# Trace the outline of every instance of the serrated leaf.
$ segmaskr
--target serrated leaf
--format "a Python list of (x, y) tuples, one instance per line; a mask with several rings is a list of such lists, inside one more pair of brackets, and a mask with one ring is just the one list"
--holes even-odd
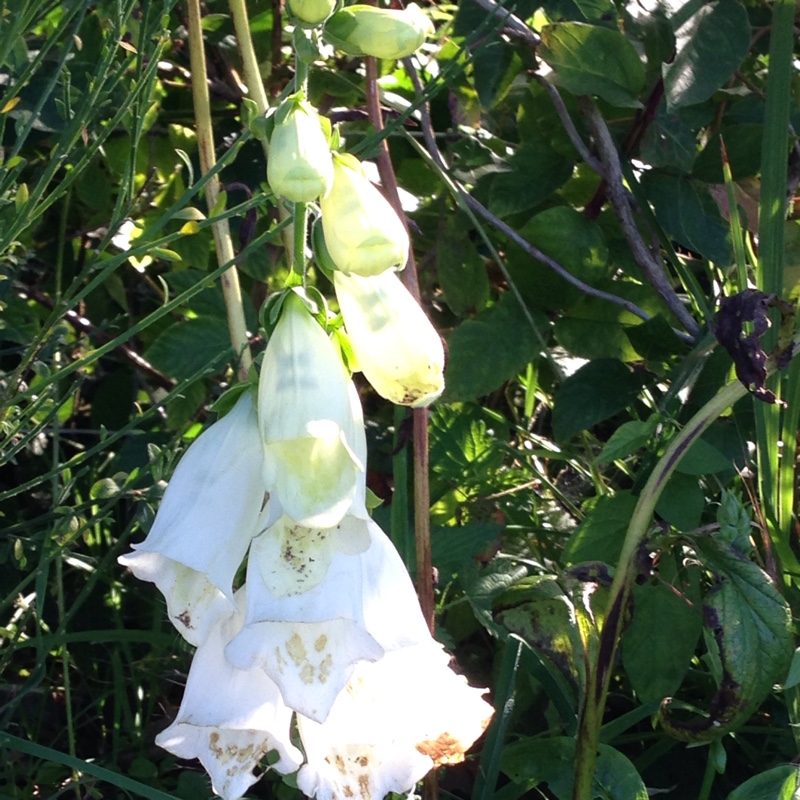
[(641, 386), (641, 380), (620, 361), (612, 359), (599, 359), (586, 364), (564, 381), (555, 394), (552, 419), (555, 438), (562, 441), (605, 420), (624, 409), (635, 400)]
[(644, 86), (645, 78), (645, 68), (634, 46), (619, 32), (611, 29), (577, 22), (566, 22), (544, 27), (541, 34), (543, 42), (537, 53), (554, 71), (557, 83), (576, 95), (596, 95), (613, 105), (623, 107), (636, 107), (640, 105), (638, 97)]
[(667, 708), (662, 712), (662, 723), (671, 735), (685, 741), (712, 741), (744, 723), (771, 691), (773, 686), (785, 678), (790, 665), (794, 649), (791, 614), (789, 606), (763, 570), (724, 543), (708, 536), (697, 535), (690, 538), (704, 567), (714, 573), (717, 583), (704, 597), (704, 618), (722, 670), (722, 678), (707, 716), (689, 722), (676, 720)]
[[(541, 347), (516, 299), (510, 293), (506, 293), (497, 304), (470, 320), (465, 320), (447, 337), (449, 353), (445, 376), (445, 397), (448, 402), (460, 400), (473, 400), (492, 392), (523, 369), (528, 362), (534, 359)], [(545, 332), (547, 321), (538, 314), (535, 318), (541, 325), (541, 330)]]
[(673, 61), (662, 68), (666, 99), (670, 110), (703, 102), (712, 96), (730, 77), (741, 64), (750, 49), (751, 29), (746, 9), (735, 0), (715, 0), (700, 7), (676, 32), (676, 55)]

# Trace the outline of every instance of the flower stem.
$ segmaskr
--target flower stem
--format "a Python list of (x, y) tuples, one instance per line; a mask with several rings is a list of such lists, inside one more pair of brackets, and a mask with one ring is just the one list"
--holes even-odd
[[(208, 173), (216, 163), (202, 32), (199, 0), (187, 0), (190, 59), (192, 75), (192, 89), (195, 111), (198, 148), (202, 175)], [(231, 343), (238, 359), (237, 376), (240, 381), (246, 380), (252, 362), (237, 271), (235, 266), (231, 266), (222, 276), (221, 280)], [(212, 221), (212, 229), (215, 242), (217, 260), (220, 265), (230, 262), (235, 256), (227, 219)], [(205, 194), (209, 213), (212, 214), (217, 205), (220, 188), (219, 179), (215, 176), (205, 184)]]
[(308, 208), (307, 203), (293, 203), (293, 220), (292, 224), (293, 234), (293, 245), (292, 268), (289, 281), (292, 285), (305, 285), (305, 272)]
[(724, 411), (748, 393), (747, 387), (737, 380), (725, 386), (694, 415), (668, 447), (654, 468), (639, 497), (630, 521), (609, 595), (606, 616), (595, 661), (590, 665), (577, 735), (574, 793), (573, 800), (592, 800), (592, 789), (601, 724), (616, 652), (626, 618), (626, 609), (635, 575), (637, 553), (646, 536), (658, 501), (669, 478), (689, 448)]

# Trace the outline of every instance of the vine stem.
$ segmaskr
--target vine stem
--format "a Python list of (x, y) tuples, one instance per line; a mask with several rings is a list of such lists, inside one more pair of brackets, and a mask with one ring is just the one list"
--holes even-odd
[[(203, 176), (215, 167), (216, 162), (202, 31), (199, 0), (187, 0), (189, 42), (192, 90), (195, 112), (197, 139), (201, 170)], [(238, 359), (237, 376), (240, 381), (246, 381), (252, 362), (237, 269), (233, 264), (221, 277), (221, 282), (231, 343)], [(227, 219), (212, 221), (212, 229), (215, 242), (218, 265), (231, 262), (235, 257), (229, 226)], [(205, 185), (205, 197), (210, 214), (216, 208), (220, 190), (220, 182), (215, 174)]]

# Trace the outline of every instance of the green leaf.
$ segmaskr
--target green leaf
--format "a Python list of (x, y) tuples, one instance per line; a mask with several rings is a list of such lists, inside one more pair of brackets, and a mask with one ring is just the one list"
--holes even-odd
[(594, 94), (615, 106), (626, 107), (636, 107), (640, 105), (638, 97), (644, 86), (645, 68), (634, 46), (619, 32), (608, 28), (575, 22), (567, 22), (545, 26), (542, 31), (542, 44), (537, 53), (554, 70), (556, 82), (576, 95)]
[(733, 462), (716, 447), (702, 438), (696, 440), (683, 455), (676, 467), (676, 472), (696, 476), (720, 473), (733, 469)]
[(703, 102), (712, 96), (730, 77), (741, 64), (750, 47), (751, 30), (746, 9), (737, 0), (717, 0), (701, 6), (676, 32), (677, 53), (673, 62), (662, 68), (667, 102), (670, 110)]
[(184, 380), (191, 377), (205, 366), (219, 359), (227, 352), (232, 354), (229, 336), (226, 323), (222, 320), (208, 317), (199, 317), (191, 320), (174, 323), (155, 340), (145, 354), (145, 358), (159, 370), (179, 380)]
[(656, 505), (656, 513), (674, 527), (682, 531), (690, 531), (699, 527), (706, 504), (705, 494), (699, 484), (697, 476), (685, 475), (675, 472), (670, 477), (666, 484)]
[(486, 305), (490, 296), (490, 289), (486, 266), (476, 247), (465, 233), (468, 224), (462, 215), (456, 214), (450, 217), (439, 238), (437, 250), (437, 273), (445, 301), (454, 314), (461, 316), (471, 311), (481, 311)]
[(763, 136), (763, 125), (754, 123), (745, 123), (726, 127), (721, 133), (710, 137), (697, 159), (692, 170), (693, 177), (709, 183), (724, 183), (720, 140), (724, 141), (733, 180), (737, 181), (756, 175), (760, 169), (760, 149)]
[(660, 583), (652, 583), (633, 587), (633, 617), (622, 638), (622, 658), (625, 671), (641, 703), (659, 702), (675, 693), (679, 688), (690, 666), (702, 629), (700, 610), (691, 606), (688, 601)]
[[(535, 244), (538, 249), (557, 262), (572, 275), (591, 285), (600, 284), (607, 274), (608, 251), (602, 231), (598, 223), (586, 219), (582, 213), (568, 206), (555, 206), (539, 213), (529, 220), (519, 232), (524, 239)], [(530, 307), (546, 310), (561, 310), (581, 300), (583, 293), (559, 276), (551, 269), (516, 247), (509, 248), (508, 266), (513, 280)]]
[(471, 522), (461, 526), (438, 527), (431, 530), (431, 552), (432, 562), (439, 572), (439, 581), (444, 584), (451, 577), (457, 574), (466, 566), (475, 563), (479, 556), (491, 555), (490, 551), (498, 546), (502, 529), (501, 525), (494, 523)]
[(609, 463), (626, 457), (634, 453), (646, 444), (654, 432), (660, 418), (656, 413), (644, 421), (632, 420), (621, 425), (612, 435), (606, 443), (600, 453), (595, 459), (595, 463)]
[(785, 800), (794, 800), (800, 779), (800, 768), (792, 764), (783, 764), (756, 775), (747, 780), (728, 795), (727, 800)]
[(697, 157), (697, 133), (680, 114), (667, 112), (665, 106), (662, 102), (652, 123), (647, 129), (641, 143), (641, 159), (652, 167), (671, 167), (683, 172), (690, 171)]
[(650, 172), (643, 177), (642, 185), (649, 200), (652, 204), (658, 221), (669, 235), (682, 245), (721, 266), (728, 266), (732, 261), (732, 251), (728, 225), (723, 221), (716, 205), (705, 186), (687, 178)]
[[(516, 784), (524, 784), (530, 789), (544, 783), (559, 800), (571, 800), (574, 786), (575, 756), (575, 739), (570, 737), (553, 737), (548, 739), (536, 738), (526, 738), (507, 746), (501, 764), (502, 771)], [(628, 758), (609, 745), (599, 744), (591, 797), (598, 797), (604, 800), (648, 800), (648, 793), (640, 776)]]
[(496, 636), (503, 636), (504, 630), (494, 622), (492, 611), (494, 600), (516, 582), (526, 577), (527, 573), (527, 567), (517, 565), (507, 560), (495, 561), (485, 566), (475, 564), (464, 571), (461, 579), (467, 599), (478, 621), (491, 633)]
[[(507, 292), (496, 305), (458, 326), (448, 337), (449, 356), (445, 374), (445, 400), (449, 402), (460, 400), (472, 400), (490, 393), (519, 372), (535, 357), (541, 347), (529, 323), (515, 298)], [(542, 331), (546, 330), (547, 321), (537, 315), (536, 320)]]
[(771, 691), (773, 686), (785, 678), (791, 662), (794, 649), (791, 614), (789, 607), (766, 573), (726, 544), (712, 537), (698, 535), (689, 537), (703, 566), (714, 573), (717, 582), (705, 595), (703, 612), (713, 649), (710, 653), (713, 659), (717, 659), (722, 670), (722, 680), (712, 701), (710, 714), (696, 720), (678, 721), (667, 708), (662, 714), (662, 723), (671, 735), (685, 741), (711, 741), (738, 727), (751, 715)]
[(539, 205), (549, 197), (571, 177), (573, 169), (573, 161), (565, 157), (552, 148), (547, 142), (540, 140), (534, 143), (525, 142), (508, 162), (508, 171), (495, 175), (492, 181), (489, 198), (489, 207), (491, 211), (501, 217), (529, 210)]
[(586, 501), (583, 508), (586, 517), (570, 537), (564, 549), (563, 560), (565, 564), (593, 561), (599, 561), (608, 564), (616, 564), (638, 498), (628, 490), (621, 490), (615, 494), (592, 498)]
[(555, 394), (552, 421), (555, 438), (562, 441), (605, 420), (624, 409), (634, 401), (641, 387), (641, 380), (620, 361), (612, 359), (599, 359), (586, 364), (564, 381)]

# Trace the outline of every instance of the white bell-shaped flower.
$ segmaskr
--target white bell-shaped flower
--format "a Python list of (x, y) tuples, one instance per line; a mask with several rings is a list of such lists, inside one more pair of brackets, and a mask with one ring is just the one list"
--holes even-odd
[(367, 276), (375, 275), (392, 268), (403, 268), (408, 258), (410, 243), (403, 223), (390, 204), (365, 175), (359, 162), (353, 156), (334, 154), (334, 177), (332, 191), (320, 200), (323, 235), (331, 260), (340, 271)]
[(166, 599), (170, 619), (187, 641), (197, 646), (205, 641), (212, 626), (233, 613), (233, 580), (252, 538), (259, 531), (258, 522), (264, 498), (263, 457), (252, 394), (247, 390), (225, 417), (213, 424), (192, 443), (178, 465), (165, 493), (151, 530), (143, 542), (133, 545), (134, 552), (121, 556), (117, 561), (131, 569), (138, 578), (155, 583)]
[(392, 792), (407, 794), (429, 770), (442, 764), (457, 763), (489, 723), (494, 709), (482, 699), (483, 691), (471, 687), (448, 667), (449, 656), (429, 636), (426, 642), (388, 653), (376, 663), (361, 662), (356, 667), (349, 683), (337, 698), (326, 720), (320, 723), (298, 715), (298, 725), (307, 761), (298, 774), (298, 785), (303, 793), (318, 800), (338, 800), (342, 798), (377, 800)]
[[(238, 800), (258, 778), (252, 772), (268, 751), (277, 751), (278, 759), (273, 768), (284, 774), (296, 771), (302, 761), (302, 754), (290, 741), (291, 711), (283, 702), (277, 687), (260, 669), (237, 670), (224, 658), (224, 647), (242, 625), (244, 615), (238, 611), (226, 620), (213, 626), (206, 640), (195, 653), (188, 677), (184, 695), (176, 720), (155, 738), (156, 744), (181, 758), (198, 758), (210, 776), (214, 792), (226, 800)], [(237, 600), (243, 600), (237, 592)]]
[(349, 509), (355, 496), (357, 479), (364, 471), (364, 463), (352, 450), (357, 428), (349, 393), (350, 380), (336, 348), (296, 294), (292, 291), (285, 300), (279, 321), (268, 343), (261, 370), (258, 400), (259, 422), (264, 448), (264, 478), (267, 490), (277, 501), (283, 513), (300, 526), (326, 528), (335, 526)]
[(360, 369), (378, 393), (394, 403), (418, 407), (428, 405), (441, 395), (444, 388), (444, 351), (441, 338), (419, 305), (394, 272), (390, 271), (371, 277), (344, 274), (337, 271), (334, 275), (334, 286), (346, 329)]
[[(373, 521), (348, 514), (335, 531), (307, 530), (308, 545), (304, 549), (304, 561), (309, 562), (316, 538), (337, 537), (338, 549), (325, 551), (322, 556), (328, 563), (324, 577), (308, 589), (292, 553), (275, 560), (274, 529), (270, 529), (253, 541), (248, 564), (248, 600), (245, 626), (225, 651), (230, 663), (244, 670), (259, 665), (278, 686), (287, 705), (312, 720), (323, 721), (359, 662), (382, 660), (387, 652), (430, 640), (410, 578), (397, 551), (382, 530)], [(284, 570), (284, 578), (278, 578), (279, 571)]]

